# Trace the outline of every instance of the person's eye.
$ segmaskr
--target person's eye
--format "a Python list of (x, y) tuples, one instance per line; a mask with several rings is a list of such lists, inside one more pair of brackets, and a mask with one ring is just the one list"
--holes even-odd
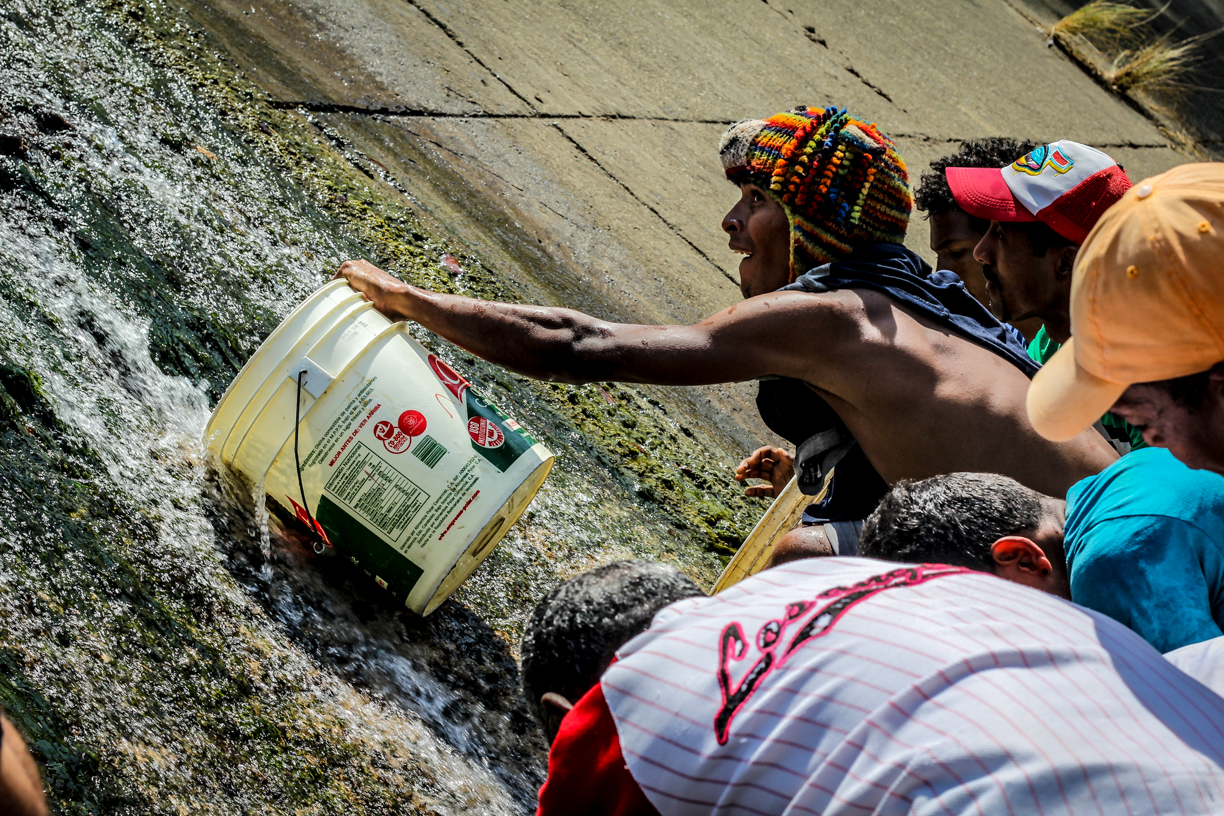
[(954, 250), (949, 252), (949, 256), (954, 259), (960, 259), (965, 256), (966, 250), (964, 249), (960, 249), (958, 250)]

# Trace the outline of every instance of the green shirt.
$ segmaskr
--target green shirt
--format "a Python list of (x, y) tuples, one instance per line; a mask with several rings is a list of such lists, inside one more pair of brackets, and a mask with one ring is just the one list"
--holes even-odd
[[(1106, 413), (1101, 419), (1102, 423), (1111, 434), (1128, 439), (1132, 450), (1148, 447), (1141, 433), (1133, 426), (1111, 413)], [(1027, 352), (1032, 359), (1043, 365), (1057, 352), (1061, 345), (1051, 339), (1043, 326), (1028, 346)]]

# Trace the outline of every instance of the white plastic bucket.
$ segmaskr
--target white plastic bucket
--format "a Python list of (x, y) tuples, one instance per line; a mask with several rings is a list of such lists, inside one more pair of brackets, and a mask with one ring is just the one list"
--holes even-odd
[[(480, 397), (461, 376), (409, 336), (404, 326), (384, 319), (342, 280), (323, 287), (297, 309), (265, 341), (218, 403), (207, 429), (209, 449), (215, 457), (254, 484), (263, 479), (267, 495), (306, 522), (308, 512), (331, 546), (370, 573), (378, 584), (419, 614), (428, 614), (450, 595), (492, 550), (527, 507), (550, 470), (555, 457), (513, 421)], [(295, 442), (306, 509), (302, 510)], [(295, 440), (295, 412), (301, 412)]]
[(333, 281), (323, 287), (296, 308), (269, 336), (244, 366), (236, 379), (232, 382), (213, 412), (205, 432), (205, 438), (213, 455), (219, 457), (220, 447), (225, 441), (240, 413), (244, 410), (255, 393), (272, 374), (276, 367), (286, 362), (286, 355), (306, 332), (337, 305), (355, 295), (361, 299), (344, 281)]

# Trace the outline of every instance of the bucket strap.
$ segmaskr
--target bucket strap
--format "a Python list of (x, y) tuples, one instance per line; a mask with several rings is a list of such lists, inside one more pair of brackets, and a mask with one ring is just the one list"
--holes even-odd
[(295, 421), (293, 434), (295, 466), (303, 510), (307, 517), (307, 525), (314, 540), (313, 550), (317, 554), (322, 554), (328, 545), (323, 536), (319, 531), (319, 525), (310, 513), (305, 495), (299, 453), (298, 439), (300, 422), (301, 396), (303, 385), (303, 378), (309, 371), (304, 368), (299, 371), (296, 381), (297, 385), (297, 397), (295, 407)]
[[(832, 470), (858, 443), (842, 421), (838, 418), (832, 426), (809, 437), (796, 448), (795, 465), (797, 473), (797, 484), (804, 495), (817, 496), (823, 492)], [(823, 399), (819, 389), (805, 381), (804, 385)]]

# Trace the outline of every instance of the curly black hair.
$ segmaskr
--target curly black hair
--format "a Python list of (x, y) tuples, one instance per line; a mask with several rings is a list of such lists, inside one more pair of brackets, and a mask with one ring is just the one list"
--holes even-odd
[(521, 681), (526, 702), (541, 724), (547, 721), (540, 697), (547, 691), (557, 692), (575, 703), (595, 685), (619, 648), (648, 627), (657, 612), (675, 601), (704, 594), (695, 583), (670, 564), (630, 560), (611, 563), (570, 578), (552, 590), (535, 608), (524, 633), (521, 649), (522, 658)]
[[(927, 218), (959, 208), (948, 185), (944, 171), (948, 167), (985, 167), (1002, 168), (1039, 146), (1037, 142), (998, 137), (964, 140), (956, 153), (937, 159), (930, 164), (930, 170), (922, 173), (920, 182), (914, 192), (914, 201), (917, 209), (925, 213)], [(984, 232), (985, 224), (974, 224)]]

